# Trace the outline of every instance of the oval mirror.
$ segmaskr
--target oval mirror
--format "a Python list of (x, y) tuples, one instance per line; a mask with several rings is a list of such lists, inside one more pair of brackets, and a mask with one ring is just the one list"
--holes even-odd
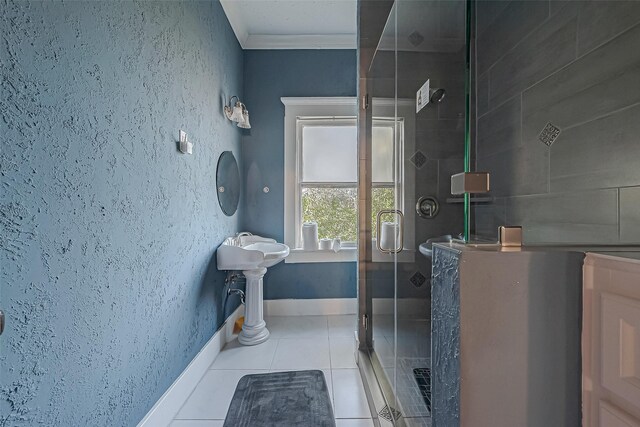
[(221, 208), (224, 214), (228, 216), (232, 216), (236, 212), (239, 200), (240, 192), (240, 179), (238, 165), (232, 151), (225, 151), (220, 155), (217, 166), (216, 177), (216, 183), (218, 199)]

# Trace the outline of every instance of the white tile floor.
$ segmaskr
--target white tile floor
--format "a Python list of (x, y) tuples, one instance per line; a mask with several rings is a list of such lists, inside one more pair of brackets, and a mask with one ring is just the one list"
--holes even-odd
[(354, 331), (356, 326), (356, 315), (341, 316), (301, 316), (269, 317), (265, 319), (271, 335), (268, 341), (256, 346), (242, 346), (235, 340), (226, 345), (188, 398), (173, 421), (170, 427), (216, 427), (222, 425), (237, 384), (241, 377), (248, 374), (292, 370), (317, 369), (323, 370), (331, 396), (337, 427), (371, 427), (373, 424), (363, 385), (354, 359), (355, 345)]

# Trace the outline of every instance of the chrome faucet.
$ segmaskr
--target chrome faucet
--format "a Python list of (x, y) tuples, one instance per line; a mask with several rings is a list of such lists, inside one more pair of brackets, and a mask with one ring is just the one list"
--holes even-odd
[(239, 246), (240, 246), (241, 242), (241, 237), (246, 236), (252, 236), (252, 233), (248, 232), (241, 232), (237, 233), (234, 239), (234, 245)]

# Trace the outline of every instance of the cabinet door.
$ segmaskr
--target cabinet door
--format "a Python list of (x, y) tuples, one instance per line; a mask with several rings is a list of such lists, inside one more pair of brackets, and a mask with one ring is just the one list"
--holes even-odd
[(600, 402), (600, 418), (599, 423), (600, 427), (640, 427), (640, 423), (639, 423), (627, 414), (610, 405), (605, 402)]
[(601, 346), (602, 374), (602, 385), (618, 396), (632, 404), (640, 405), (640, 301), (628, 297), (606, 293), (601, 293), (602, 312), (601, 325), (602, 329)]
[(614, 257), (588, 254), (585, 260), (584, 273), (583, 302), (583, 427), (640, 427), (640, 261), (632, 261)]

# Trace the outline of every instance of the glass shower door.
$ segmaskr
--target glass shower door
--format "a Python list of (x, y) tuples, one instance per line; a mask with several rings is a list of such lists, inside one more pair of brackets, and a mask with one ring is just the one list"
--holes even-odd
[[(431, 260), (419, 252), (418, 247), (430, 239), (446, 236), (460, 237), (465, 231), (465, 200), (450, 194), (450, 176), (465, 170), (466, 80), (466, 4), (465, 0), (439, 1), (395, 0), (369, 71), (370, 124), (371, 171), (367, 184), (371, 207), (371, 257), (365, 263), (370, 332), (368, 346), (370, 359), (388, 407), (380, 416), (395, 419), (396, 425), (430, 425), (431, 312), (430, 299)], [(422, 90), (421, 103), (416, 94)]]

